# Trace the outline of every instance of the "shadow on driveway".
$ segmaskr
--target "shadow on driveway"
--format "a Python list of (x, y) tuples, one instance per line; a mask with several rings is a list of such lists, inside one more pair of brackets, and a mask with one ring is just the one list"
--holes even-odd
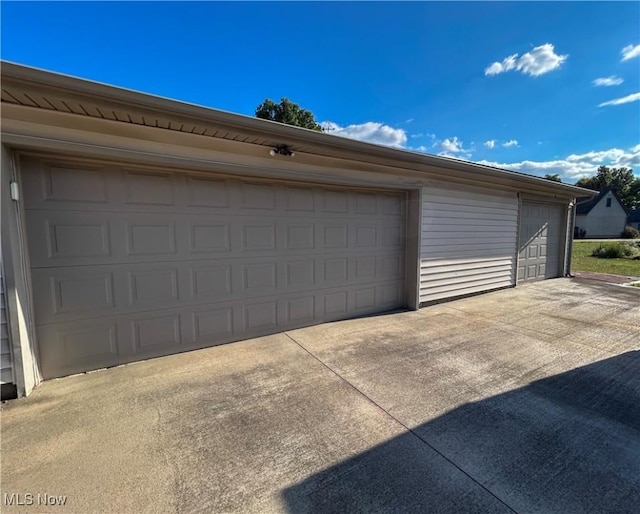
[(515, 390), (457, 408), (400, 436), (323, 471), (283, 491), (283, 496), (289, 512), (480, 512), (637, 513), (640, 496), (640, 351), (631, 351), (623, 354), (541, 380)]

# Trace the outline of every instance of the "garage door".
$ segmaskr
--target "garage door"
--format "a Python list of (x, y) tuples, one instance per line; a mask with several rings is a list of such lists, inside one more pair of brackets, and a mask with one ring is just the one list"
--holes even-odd
[(527, 202), (523, 202), (521, 207), (518, 270), (518, 280), (522, 281), (558, 277), (560, 273), (560, 255), (563, 237), (561, 233), (562, 229), (563, 207), (550, 204)]
[(202, 175), (95, 165), (80, 166), (56, 161), (25, 159), (22, 163), (28, 245), (30, 254), (36, 323), (43, 375), (47, 378), (278, 332), (282, 330), (398, 308), (404, 304), (404, 193), (377, 192), (240, 180)]

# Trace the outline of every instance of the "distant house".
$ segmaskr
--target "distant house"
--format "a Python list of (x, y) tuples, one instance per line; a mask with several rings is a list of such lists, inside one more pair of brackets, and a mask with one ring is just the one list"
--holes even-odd
[(627, 220), (627, 225), (632, 227), (638, 230), (640, 230), (640, 208), (637, 208), (631, 211), (630, 210)]
[(582, 238), (616, 238), (620, 236), (627, 222), (627, 213), (615, 191), (610, 188), (605, 188), (596, 196), (592, 198), (578, 198), (576, 207), (575, 236)]

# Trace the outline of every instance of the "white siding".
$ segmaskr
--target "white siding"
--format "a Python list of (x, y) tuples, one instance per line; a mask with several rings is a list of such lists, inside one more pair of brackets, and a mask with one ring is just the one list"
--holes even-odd
[(518, 211), (518, 199), (515, 193), (486, 192), (428, 187), (423, 189), (422, 204), (420, 302), (427, 302), (514, 285), (515, 281)]
[(8, 333), (8, 328), (5, 297), (4, 282), (2, 274), (2, 260), (0, 254), (0, 384), (14, 383), (12, 364), (12, 359)]

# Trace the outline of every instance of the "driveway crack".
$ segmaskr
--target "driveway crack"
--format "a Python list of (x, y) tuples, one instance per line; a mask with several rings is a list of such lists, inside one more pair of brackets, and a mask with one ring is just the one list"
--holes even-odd
[(484, 485), (431, 444), (424, 438), (411, 428), (392, 414), (386, 409), (363, 391), (322, 360), (287, 332), (283, 333), (296, 345), (355, 391), (396, 423), (402, 427), (408, 432), (454, 467), (512, 512), (516, 514), (520, 514), (517, 511), (487, 487)]

